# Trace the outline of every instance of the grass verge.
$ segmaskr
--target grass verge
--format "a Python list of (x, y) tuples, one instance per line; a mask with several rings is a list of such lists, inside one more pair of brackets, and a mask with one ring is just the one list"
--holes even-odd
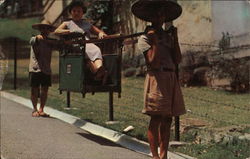
[[(226, 142), (213, 142), (212, 138), (210, 142), (205, 143), (201, 142), (197, 143), (197, 135), (202, 137), (201, 132), (210, 131), (220, 128), (241, 126), (245, 128), (238, 133), (240, 134), (249, 133), (250, 113), (250, 101), (249, 94), (236, 94), (219, 90), (216, 91), (206, 87), (190, 87), (188, 88), (182, 88), (186, 106), (188, 113), (181, 117), (181, 140), (190, 143), (192, 143), (185, 146), (171, 149), (173, 151), (182, 152), (191, 156), (203, 159), (244, 159), (250, 156), (249, 149), (249, 140), (240, 140), (237, 138), (225, 143)], [(88, 94), (83, 99), (80, 93), (72, 93), (71, 97), (71, 109), (66, 111), (66, 94), (59, 95), (58, 86), (56, 75), (58, 72), (56, 67), (58, 64), (56, 62), (52, 64), (56, 70), (53, 71), (55, 75), (53, 85), (49, 90), (49, 97), (47, 103), (47, 105), (58, 110), (71, 114), (80, 118), (120, 132), (129, 125), (133, 125), (135, 129), (127, 134), (146, 141), (147, 141), (146, 133), (149, 119), (149, 117), (141, 114), (141, 111), (143, 103), (143, 86), (144, 78), (124, 78), (122, 81), (122, 98), (118, 98), (115, 94), (114, 98), (114, 117), (116, 121), (120, 121), (117, 124), (107, 125), (109, 109), (108, 108), (108, 93), (97, 93), (94, 95)], [(18, 90), (12, 90), (13, 69), (10, 61), (9, 73), (5, 79), (3, 87), (4, 90), (24, 97), (29, 98), (30, 94), (30, 89), (28, 85), (28, 72), (27, 67), (28, 61), (22, 60), (18, 62)], [(197, 131), (191, 131), (196, 127)], [(173, 136), (170, 137), (173, 141)], [(55, 60), (56, 56), (52, 58)]]

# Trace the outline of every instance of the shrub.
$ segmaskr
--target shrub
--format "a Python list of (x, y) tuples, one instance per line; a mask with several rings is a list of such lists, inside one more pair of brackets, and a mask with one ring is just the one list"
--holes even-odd
[(230, 85), (232, 89), (233, 92), (238, 92), (236, 93), (243, 92), (247, 92), (249, 89), (250, 68), (250, 62), (249, 58), (243, 58), (239, 59), (233, 58), (229, 58), (219, 57), (219, 58), (215, 60), (211, 63), (212, 65), (212, 69), (210, 72), (210, 76), (213, 76), (213, 78), (220, 78), (218, 79), (226, 78), (230, 80)]
[(197, 52), (189, 51), (183, 55), (182, 63), (180, 65), (179, 77), (181, 85), (185, 86), (196, 85), (207, 85), (208, 82), (206, 77), (206, 73), (209, 69), (210, 71), (210, 67), (207, 56), (206, 56), (205, 52)]

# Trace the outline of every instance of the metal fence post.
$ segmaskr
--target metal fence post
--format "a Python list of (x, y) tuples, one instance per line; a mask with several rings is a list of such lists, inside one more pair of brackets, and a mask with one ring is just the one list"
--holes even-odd
[[(180, 141), (180, 118), (181, 117), (177, 116), (173, 119), (175, 119), (175, 139), (176, 141)], [(176, 64), (176, 69), (175, 73), (178, 81), (179, 81), (179, 66), (180, 65)], [(168, 26), (165, 22), (165, 30), (169, 29), (168, 28)], [(170, 27), (172, 24), (173, 26), (173, 22), (169, 22)], [(173, 0), (176, 1), (178, 0)]]
[(67, 108), (70, 108), (70, 91), (67, 91)]
[(113, 92), (111, 92), (113, 91), (109, 92), (109, 121), (113, 121), (114, 120), (113, 113)]
[(17, 40), (18, 39), (14, 38), (14, 77), (13, 82), (14, 90), (18, 89), (17, 88)]
[(250, 65), (249, 63), (248, 70), (248, 90), (249, 88), (248, 93), (250, 93)]
[[(175, 139), (176, 141), (180, 141), (180, 118), (181, 117), (177, 116), (175, 118)], [(176, 75), (178, 82), (179, 80), (179, 66), (177, 63), (176, 68)]]
[(176, 141), (180, 141), (180, 118), (181, 117), (177, 116), (175, 118), (175, 139)]

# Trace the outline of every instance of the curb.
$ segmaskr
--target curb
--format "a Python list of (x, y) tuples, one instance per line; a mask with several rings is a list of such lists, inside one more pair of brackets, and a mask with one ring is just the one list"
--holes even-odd
[(0, 159), (5, 159), (1, 154)]
[[(127, 135), (95, 124), (85, 121), (79, 118), (46, 106), (45, 111), (49, 113), (51, 116), (56, 118), (67, 123), (71, 124), (84, 130), (94, 135), (102, 137), (122, 146), (129, 149), (139, 153), (141, 153), (145, 155), (151, 156), (151, 154), (148, 143)], [(34, 109), (30, 100), (13, 94), (2, 91), (2, 93), (0, 90), (0, 97), (3, 97), (15, 102), (23, 105), (31, 109)], [(168, 152), (169, 156), (173, 159), (196, 159), (194, 158), (180, 153)]]

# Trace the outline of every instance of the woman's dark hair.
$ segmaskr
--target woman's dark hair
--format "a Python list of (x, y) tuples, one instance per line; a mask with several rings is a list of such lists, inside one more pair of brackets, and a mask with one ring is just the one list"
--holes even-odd
[(78, 1), (73, 1), (69, 4), (68, 9), (69, 13), (71, 13), (71, 11), (74, 7), (78, 6), (82, 8), (84, 14), (85, 12), (86, 14), (87, 8), (83, 5), (85, 4), (81, 1), (77, 0)]

